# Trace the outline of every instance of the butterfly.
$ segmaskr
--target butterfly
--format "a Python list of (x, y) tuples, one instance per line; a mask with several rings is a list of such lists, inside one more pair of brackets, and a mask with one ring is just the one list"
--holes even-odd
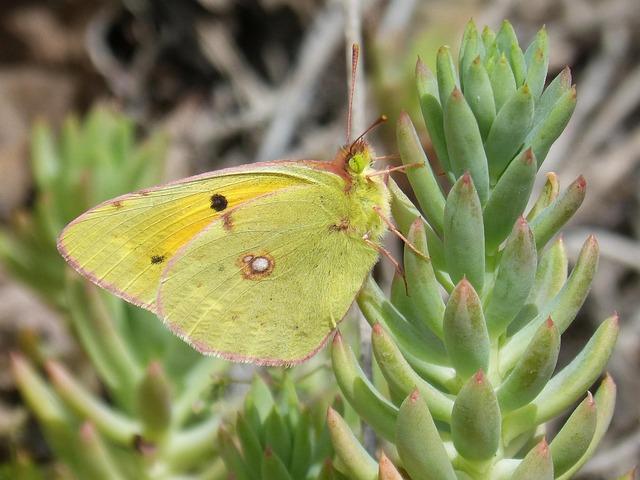
[[(383, 249), (382, 238), (389, 227), (390, 195), (382, 174), (372, 168), (375, 154), (363, 135), (340, 149), (332, 162), (301, 160), (257, 163), (205, 173), (111, 199), (87, 211), (65, 227), (58, 239), (58, 249), (67, 262), (83, 276), (127, 301), (156, 313), (170, 330), (199, 351), (231, 360), (268, 365), (296, 365), (318, 352), (349, 308)], [(355, 75), (358, 49), (353, 47), (352, 80)]]

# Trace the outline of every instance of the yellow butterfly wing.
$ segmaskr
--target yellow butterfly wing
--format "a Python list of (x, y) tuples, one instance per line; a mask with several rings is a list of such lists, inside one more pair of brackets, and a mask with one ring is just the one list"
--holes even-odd
[(378, 258), (378, 252), (362, 240), (362, 229), (350, 224), (355, 209), (365, 208), (376, 216), (369, 206), (361, 206), (358, 199), (349, 201), (342, 182), (335, 175), (324, 173), (326, 182), (303, 185), (277, 191), (238, 206), (228, 212), (226, 220), (217, 219), (181, 249), (167, 265), (162, 275), (158, 298), (158, 314), (173, 331), (203, 353), (218, 355), (231, 360), (273, 365), (291, 365), (307, 359), (321, 347), (337, 322), (343, 318), (368, 273)]
[(304, 165), (305, 162), (272, 162), (222, 170), (188, 178), (172, 183), (125, 195), (105, 202), (83, 214), (65, 228), (58, 239), (58, 249), (71, 266), (95, 283), (132, 303), (156, 312), (156, 299), (160, 276), (167, 263), (179, 249), (216, 219), (223, 219), (226, 212), (243, 203), (278, 190), (318, 182), (318, 176), (328, 174)]

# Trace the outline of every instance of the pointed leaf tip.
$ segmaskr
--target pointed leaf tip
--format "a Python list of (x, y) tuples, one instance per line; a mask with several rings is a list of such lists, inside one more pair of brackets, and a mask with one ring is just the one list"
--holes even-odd
[(428, 67), (422, 60), (420, 56), (418, 56), (416, 63), (416, 68), (415, 70), (416, 76), (424, 78), (429, 78), (434, 76)]
[(402, 125), (402, 126), (406, 126), (412, 124), (411, 119), (407, 112), (405, 110), (401, 110), (401, 111), (398, 118), (398, 123)]
[(546, 437), (543, 437), (541, 441), (539, 442), (538, 447), (541, 452), (548, 453), (548, 448), (549, 446)]
[(383, 328), (380, 323), (375, 323), (372, 328), (374, 335), (375, 335), (379, 336), (383, 334)]
[(546, 321), (545, 324), (548, 329), (552, 329), (554, 325), (554, 323), (551, 317), (552, 316), (549, 316)]
[(485, 383), (486, 377), (485, 373), (484, 373), (483, 369), (480, 369), (474, 376), (476, 384), (481, 385)]
[(415, 402), (414, 403), (419, 400), (420, 396), (420, 394), (417, 388), (411, 392), (411, 393), (409, 397), (411, 402)]
[(82, 423), (79, 432), (79, 434), (82, 441), (87, 443), (92, 441), (95, 436), (95, 428), (91, 422), (86, 421)]

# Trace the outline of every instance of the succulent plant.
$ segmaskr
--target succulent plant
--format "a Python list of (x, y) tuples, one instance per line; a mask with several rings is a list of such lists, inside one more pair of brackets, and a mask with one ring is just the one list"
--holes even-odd
[[(38, 341), (25, 345), (24, 353), (13, 353), (11, 364), (16, 383), (26, 403), (37, 419), (55, 459), (55, 466), (44, 477), (83, 478), (110, 479), (175, 478), (187, 474), (196, 479), (223, 479), (224, 467), (216, 451), (215, 441), (225, 403), (218, 402), (213, 375), (227, 368), (224, 362), (202, 357), (165, 329), (153, 315), (99, 291), (70, 272), (56, 250), (55, 239), (62, 226), (88, 207), (106, 198), (159, 181), (162, 168), (166, 141), (158, 135), (148, 137), (144, 142), (137, 141), (133, 123), (121, 115), (98, 108), (82, 123), (70, 118), (63, 128), (58, 143), (48, 127), (42, 124), (35, 127), (31, 152), (37, 192), (33, 216), (20, 216), (18, 234), (3, 233), (0, 237), (0, 258), (9, 269), (53, 304), (72, 327), (83, 350), (82, 361), (68, 366), (60, 359), (51, 358)], [(18, 446), (25, 468), (29, 465), (28, 451)], [(47, 380), (40, 373), (41, 366), (47, 374)]]
[[(244, 407), (238, 412), (234, 423), (220, 428), (218, 440), (221, 456), (229, 473), (237, 480), (336, 480), (347, 479), (335, 469), (331, 461), (333, 449), (324, 417), (330, 402), (326, 399), (332, 391), (314, 392), (313, 400), (306, 402), (300, 399), (296, 385), (291, 375), (286, 372), (278, 379), (275, 374), (270, 377), (280, 381), (270, 388), (261, 376), (255, 375), (250, 389), (245, 398)], [(343, 411), (343, 405), (338, 397), (333, 404), (334, 408)]]
[[(404, 165), (419, 162), (424, 166), (406, 171), (421, 211), (391, 182), (393, 218), (411, 243), (430, 257), (427, 262), (407, 247), (404, 253), (404, 279), (396, 275), (388, 298), (370, 277), (358, 297), (358, 305), (372, 327), (372, 350), (383, 379), (369, 380), (339, 333), (333, 338), (332, 353), (333, 369), (344, 397), (384, 443), (384, 454), (376, 460), (365, 450), (339, 414), (329, 409), (328, 423), (341, 471), (351, 479), (569, 479), (591, 456), (606, 431), (614, 409), (616, 386), (606, 374), (594, 395), (587, 391), (600, 377), (612, 351), (618, 331), (617, 315), (604, 320), (582, 351), (564, 367), (556, 371), (561, 336), (575, 318), (586, 297), (598, 263), (598, 244), (593, 236), (586, 240), (570, 276), (562, 238), (553, 238), (579, 207), (585, 195), (586, 182), (581, 176), (560, 193), (557, 177), (551, 172), (532, 207), (526, 212), (536, 175), (551, 146), (568, 123), (577, 100), (569, 69), (565, 69), (545, 88), (549, 51), (544, 27), (523, 53), (511, 25), (505, 21), (497, 34), (487, 27), (480, 33), (472, 20), (465, 30), (456, 67), (448, 46), (438, 50), (436, 75), (418, 60), (416, 72), (420, 106), (439, 164), (428, 161), (408, 114), (400, 116), (397, 126), (398, 147)], [(546, 439), (546, 423), (576, 404), (580, 402), (554, 438)]]

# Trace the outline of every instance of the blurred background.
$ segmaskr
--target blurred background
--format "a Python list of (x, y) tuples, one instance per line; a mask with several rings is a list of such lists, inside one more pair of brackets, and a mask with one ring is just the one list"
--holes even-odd
[[(47, 0), (3, 0), (0, 4), (0, 173), (0, 348), (0, 465), (27, 457), (37, 465), (55, 463), (55, 457), (19, 393), (9, 366), (9, 351), (22, 350), (37, 364), (50, 356), (70, 365), (86, 357), (66, 316), (67, 299), (59, 289), (65, 273), (52, 245), (55, 229), (102, 198), (162, 181), (232, 165), (277, 158), (330, 159), (344, 140), (347, 91), (347, 57), (344, 37), (353, 38), (354, 18), (346, 18), (343, 2), (304, 0)], [(421, 125), (413, 76), (417, 54), (432, 65), (438, 46), (450, 43), (454, 52), (467, 19), (498, 28), (503, 18), (511, 20), (522, 44), (527, 44), (544, 23), (550, 38), (549, 79), (569, 65), (578, 88), (578, 105), (569, 126), (553, 148), (542, 169), (557, 172), (563, 186), (582, 173), (588, 182), (587, 198), (575, 219), (565, 228), (564, 239), (572, 259), (588, 233), (596, 233), (602, 255), (594, 286), (579, 318), (563, 338), (562, 355), (573, 359), (600, 321), (616, 309), (621, 315), (621, 334), (609, 369), (618, 385), (618, 403), (612, 426), (600, 451), (584, 469), (581, 478), (609, 478), (630, 468), (640, 457), (640, 196), (640, 5), (637, 0), (517, 0), (463, 1), (371, 0), (362, 2), (363, 79), (358, 85), (366, 109), (356, 123), (363, 126), (384, 112), (392, 121), (375, 135), (379, 154), (394, 153), (394, 120), (402, 108), (409, 111), (416, 125)], [(119, 183), (126, 157), (148, 166)], [(101, 391), (93, 374), (75, 364), (76, 374), (94, 391)], [(124, 163), (104, 165), (106, 150), (121, 156)], [(75, 149), (69, 138), (83, 139), (83, 147)]]

